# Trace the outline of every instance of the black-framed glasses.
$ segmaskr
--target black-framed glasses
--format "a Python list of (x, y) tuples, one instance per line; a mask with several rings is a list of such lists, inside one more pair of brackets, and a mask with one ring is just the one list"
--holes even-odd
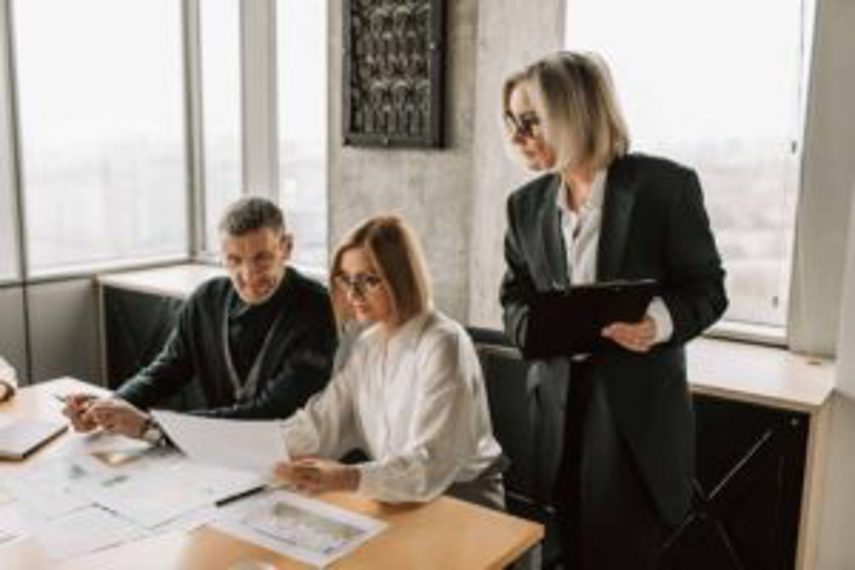
[(510, 135), (519, 135), (525, 137), (533, 137), (535, 133), (535, 129), (541, 125), (539, 117), (533, 111), (521, 113), (519, 116), (515, 116), (511, 111), (506, 111), (503, 116), (506, 127)]
[(363, 297), (379, 289), (383, 282), (382, 278), (377, 275), (369, 273), (361, 273), (353, 275), (349, 275), (344, 273), (338, 273), (334, 278), (336, 285), (346, 291), (351, 291), (355, 296)]

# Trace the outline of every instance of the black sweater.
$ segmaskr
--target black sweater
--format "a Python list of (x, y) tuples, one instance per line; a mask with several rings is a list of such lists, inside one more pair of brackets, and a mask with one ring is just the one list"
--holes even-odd
[[(329, 379), (336, 345), (336, 329), (328, 294), (322, 285), (303, 276), (292, 268), (288, 268), (278, 291), (263, 305), (247, 309), (239, 299), (229, 279), (225, 277), (212, 279), (201, 285), (182, 307), (178, 320), (163, 349), (154, 361), (118, 389), (116, 394), (139, 408), (148, 409), (174, 394), (195, 377), (198, 381), (208, 405), (205, 409), (192, 411), (200, 415), (244, 419), (287, 418), (311, 396), (324, 387)], [(223, 321), (228, 313), (230, 321), (230, 345), (234, 363), (240, 377), (239, 390), (231, 380), (223, 343)], [(271, 326), (274, 330), (260, 365), (257, 381), (247, 384), (247, 372)], [(237, 323), (247, 335), (239, 337), (233, 333)]]

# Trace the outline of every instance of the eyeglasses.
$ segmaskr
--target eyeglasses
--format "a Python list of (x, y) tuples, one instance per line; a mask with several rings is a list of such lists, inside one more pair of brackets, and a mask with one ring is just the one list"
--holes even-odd
[(338, 273), (334, 278), (336, 285), (345, 291), (349, 291), (353, 294), (359, 297), (364, 297), (380, 288), (383, 282), (382, 278), (374, 274), (364, 273), (356, 274), (352, 276), (342, 273)]
[(540, 120), (534, 112), (525, 112), (517, 117), (511, 111), (506, 111), (503, 117), (508, 134), (512, 136), (517, 135), (524, 137), (533, 137), (535, 134), (535, 129), (540, 126)]

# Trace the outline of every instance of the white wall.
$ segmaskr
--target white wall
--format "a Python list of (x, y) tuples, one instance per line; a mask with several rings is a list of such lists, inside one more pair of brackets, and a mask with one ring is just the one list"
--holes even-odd
[(855, 38), (855, 2), (851, 0), (818, 0), (802, 166), (802, 187), (799, 200), (789, 324), (790, 347), (799, 352), (833, 356), (836, 347), (841, 297), (843, 289), (843, 270), (853, 181), (855, 177)]
[(814, 267), (799, 286), (811, 294), (812, 300), (802, 305), (802, 314), (793, 315), (802, 321), (795, 332), (808, 347), (822, 349), (836, 341), (837, 363), (837, 392), (833, 397), (820, 518), (817, 561), (818, 569), (833, 570), (855, 568), (855, 542), (852, 538), (855, 527), (855, 423), (855, 203), (851, 200), (855, 189), (855, 31), (855, 0), (821, 0), (814, 56), (813, 97), (807, 141), (813, 147), (807, 155), (809, 161), (800, 215), (804, 216), (813, 229), (804, 243), (798, 263), (809, 263)]

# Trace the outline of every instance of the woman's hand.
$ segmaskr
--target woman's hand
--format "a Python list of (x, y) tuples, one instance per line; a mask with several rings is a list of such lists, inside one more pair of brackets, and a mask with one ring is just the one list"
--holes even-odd
[(619, 322), (608, 325), (602, 331), (602, 336), (609, 339), (628, 350), (639, 353), (644, 353), (650, 350), (655, 343), (656, 335), (656, 325), (654, 320), (649, 316), (645, 316), (642, 320), (636, 323), (625, 323)]
[(345, 465), (335, 461), (312, 457), (298, 458), (291, 462), (278, 463), (275, 468), (275, 475), (296, 486), (298, 490), (316, 493), (327, 491), (352, 491), (358, 488), (360, 477), (360, 472), (356, 467)]

